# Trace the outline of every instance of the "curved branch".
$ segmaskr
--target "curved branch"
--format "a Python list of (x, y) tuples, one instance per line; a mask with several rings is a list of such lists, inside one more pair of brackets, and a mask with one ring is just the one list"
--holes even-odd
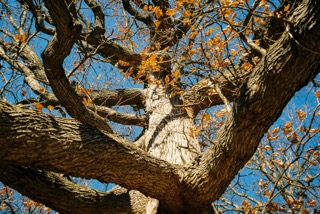
[(178, 170), (180, 169), (165, 161), (155, 158), (143, 151), (139, 149), (131, 143), (114, 135), (105, 135), (90, 126), (80, 123), (73, 119), (68, 119), (50, 116), (28, 108), (22, 108), (0, 101), (0, 123), (2, 128), (0, 130), (0, 160), (19, 165), (35, 167), (39, 169), (51, 171), (68, 175), (90, 179), (97, 179), (107, 183), (111, 182), (116, 183), (128, 189), (134, 189), (139, 191), (148, 196), (155, 197), (173, 204), (172, 197), (181, 198), (177, 195), (181, 194), (178, 186), (179, 181)]
[[(105, 120), (95, 113), (87, 109), (85, 105), (83, 104), (81, 99), (72, 88), (67, 77), (66, 77), (64, 69), (62, 65), (64, 60), (70, 53), (72, 47), (80, 34), (82, 26), (78, 21), (75, 21), (74, 16), (69, 10), (69, 8), (64, 1), (60, 0), (53, 3), (52, 1), (46, 0), (45, 4), (56, 26), (56, 33), (42, 54), (43, 62), (47, 76), (54, 93), (70, 115), (85, 123), (110, 133), (112, 132), (112, 128), (110, 126)], [(74, 6), (72, 2), (70, 6)]]
[[(144, 107), (145, 99), (145, 89), (133, 88), (129, 88), (131, 89), (123, 89), (109, 90), (105, 89), (101, 90), (95, 90), (89, 93), (91, 99), (93, 103), (97, 105), (109, 107), (116, 106), (129, 105), (134, 106), (140, 109)], [(80, 91), (78, 95), (82, 97), (88, 96), (86, 94)]]
[(131, 209), (129, 194), (122, 194), (118, 195), (113, 193), (106, 193), (90, 189), (89, 187), (81, 186), (53, 173), (43, 171), (27, 167), (15, 166), (5, 163), (0, 162), (0, 181), (9, 186), (20, 192), (20, 193), (57, 211), (63, 213), (77, 213), (80, 209), (82, 213), (129, 213)]
[[(201, 110), (209, 108), (213, 106), (218, 105), (224, 104), (223, 100), (222, 100), (220, 95), (215, 90), (213, 84), (208, 81), (208, 85), (204, 85), (201, 81), (195, 85), (189, 90), (184, 92), (181, 96), (181, 98), (186, 105), (182, 105), (193, 110), (195, 115)], [(232, 101), (238, 96), (240, 89), (240, 84), (234, 84), (240, 82), (246, 82), (250, 73), (252, 73), (248, 71), (240, 76), (235, 77), (228, 71), (221, 73), (217, 73), (210, 78), (215, 80), (215, 85), (220, 88), (222, 95), (228, 99), (228, 100)]]
[(32, 0), (18, 0), (18, 2), (22, 5), (26, 4), (35, 18), (36, 18), (36, 29), (40, 31), (49, 35), (54, 35), (55, 31), (55, 29), (49, 27), (44, 24), (44, 19), (46, 15), (46, 13), (42, 10), (41, 10), (35, 5), (34, 4)]
[[(215, 144), (209, 148), (199, 160), (187, 168), (186, 184), (192, 195), (196, 195), (195, 204), (208, 203), (219, 198), (237, 173), (253, 155), (260, 141), (264, 134), (272, 124), (280, 115), (283, 109), (297, 91), (306, 85), (320, 73), (320, 55), (311, 52), (297, 45), (287, 33), (284, 33), (281, 38), (272, 45), (264, 57), (257, 65), (248, 79), (247, 83), (241, 89), (240, 94), (234, 102), (233, 111), (227, 118), (224, 125), (220, 130)], [(296, 21), (293, 28), (301, 41), (306, 42), (313, 41), (314, 44), (313, 49), (318, 51), (320, 44), (319, 40), (320, 36), (320, 1), (314, 1), (304, 0), (295, 10), (291, 19)]]
[(142, 57), (141, 54), (134, 52), (110, 39), (102, 38), (95, 37), (91, 35), (80, 35), (81, 43), (81, 45), (85, 47), (88, 50), (96, 50), (96, 52), (107, 60), (113, 65), (125, 71), (129, 69), (133, 69), (133, 73), (137, 74), (138, 68), (142, 61)]

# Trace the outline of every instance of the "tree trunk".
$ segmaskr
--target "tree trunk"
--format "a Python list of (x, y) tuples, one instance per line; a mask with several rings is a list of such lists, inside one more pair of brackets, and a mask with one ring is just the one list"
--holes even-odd
[(151, 85), (148, 90), (146, 101), (146, 111), (150, 112), (149, 125), (148, 129), (145, 133), (144, 145), (147, 152), (156, 157), (171, 163), (183, 165), (188, 163), (201, 153), (197, 138), (191, 131), (195, 129), (194, 118), (189, 117), (184, 109), (174, 106), (178, 101), (170, 98), (162, 86)]
[[(140, 139), (139, 144), (142, 144), (143, 149), (153, 156), (169, 162), (169, 163), (183, 165), (190, 163), (196, 157), (201, 153), (197, 137), (193, 132), (195, 129), (194, 118), (189, 117), (186, 111), (180, 107), (175, 107), (175, 105), (180, 104), (178, 100), (170, 98), (168, 94), (167, 89), (160, 85), (150, 85), (146, 94), (146, 111), (150, 114), (148, 128)], [(131, 197), (133, 201), (138, 200), (137, 204), (145, 203), (145, 213), (149, 214), (158, 213), (184, 213), (186, 208), (181, 199), (177, 199), (173, 206), (168, 207), (168, 205), (160, 202), (156, 199), (148, 198), (146, 203), (144, 196), (136, 191), (130, 191), (131, 196), (135, 195), (136, 196), (140, 194), (140, 196), (135, 198)]]

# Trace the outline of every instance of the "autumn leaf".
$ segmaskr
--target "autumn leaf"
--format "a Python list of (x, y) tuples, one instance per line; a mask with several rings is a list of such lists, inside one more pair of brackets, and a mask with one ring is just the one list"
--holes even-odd
[(231, 49), (230, 54), (232, 56), (236, 56), (237, 55), (237, 51), (235, 49)]
[(206, 36), (210, 36), (212, 34), (213, 30), (212, 26), (211, 28), (209, 28), (207, 32), (205, 34)]
[(288, 12), (290, 8), (290, 4), (286, 5), (285, 4), (283, 12)]
[(290, 122), (286, 122), (284, 126), (282, 128), (283, 134), (286, 135), (292, 132), (292, 123)]
[(24, 89), (21, 93), (22, 96), (26, 96), (27, 93)]
[(156, 28), (156, 30), (159, 26), (161, 22), (157, 20), (154, 22)]
[(177, 10), (174, 8), (172, 9), (168, 9), (166, 12), (167, 17), (168, 16), (172, 16), (176, 14)]
[(268, 145), (267, 145), (263, 148), (266, 150), (272, 150), (272, 147)]
[(42, 110), (44, 107), (41, 103), (35, 102), (32, 104), (37, 110), (42, 111)]
[(20, 35), (16, 35), (13, 37), (17, 40), (23, 42), (21, 43), (26, 43), (26, 40), (27, 36), (26, 35), (18, 34)]
[(314, 198), (313, 200), (309, 200), (308, 203), (311, 207), (315, 207), (317, 203), (317, 202)]
[(228, 111), (226, 109), (222, 109), (219, 111), (214, 113), (215, 116), (219, 118), (221, 118), (225, 116), (226, 114), (227, 116)]
[(118, 63), (120, 66), (130, 66), (130, 63), (122, 60), (119, 60)]
[(298, 116), (299, 120), (302, 120), (300, 121), (304, 120), (305, 116), (306, 118), (306, 113), (301, 110), (297, 110), (296, 112)]
[(159, 6), (157, 6), (153, 8), (153, 11), (157, 19), (161, 18), (163, 14), (163, 13)]
[(183, 16), (188, 17), (190, 17), (191, 16), (191, 12), (187, 10), (184, 10), (183, 12)]
[(267, 206), (267, 211), (274, 211), (278, 210), (278, 204), (275, 202), (270, 202)]
[(319, 90), (315, 92), (315, 96), (318, 98), (320, 98), (320, 88)]
[(50, 105), (46, 108), (50, 111), (54, 110), (54, 107), (51, 105)]
[(246, 71), (247, 71), (251, 70), (253, 66), (249, 63), (245, 62), (247, 63), (243, 63), (241, 66), (242, 69)]
[(92, 101), (89, 97), (87, 98), (83, 98), (83, 102), (85, 106), (88, 106)]
[(279, 130), (279, 127), (277, 127), (272, 130), (272, 134), (276, 135), (274, 134), (278, 134)]
[(179, 78), (181, 74), (179, 70), (178, 70), (174, 72), (173, 72), (171, 76), (174, 78)]
[(307, 173), (303, 180), (306, 182), (310, 182), (313, 178), (311, 174)]

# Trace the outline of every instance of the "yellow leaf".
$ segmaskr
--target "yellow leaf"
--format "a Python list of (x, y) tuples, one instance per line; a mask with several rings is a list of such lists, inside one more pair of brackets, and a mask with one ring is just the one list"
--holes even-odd
[(242, 69), (248, 71), (249, 69), (250, 71), (253, 66), (249, 63), (245, 62), (247, 63), (243, 63), (241, 66)]
[(153, 8), (153, 11), (157, 19), (159, 19), (163, 14), (163, 13), (159, 6), (157, 6)]
[(170, 80), (169, 76), (166, 76), (165, 79), (164, 79), (166, 84), (168, 85)]
[(50, 111), (54, 110), (54, 107), (51, 105), (50, 105), (46, 108)]
[(144, 5), (143, 8), (144, 11), (148, 11), (148, 5)]
[(306, 116), (306, 113), (301, 110), (297, 110), (296, 112), (298, 116), (299, 120), (303, 120)]
[(226, 109), (222, 109), (219, 111), (214, 113), (215, 116), (219, 118), (221, 118), (225, 116), (226, 114), (227, 116), (228, 111)]
[(168, 9), (166, 12), (167, 17), (168, 16), (172, 16), (176, 14), (176, 12), (177, 12), (175, 8), (171, 9)]
[(119, 60), (118, 63), (120, 66), (130, 66), (130, 63), (122, 60)]
[(207, 32), (204, 34), (207, 36), (211, 35), (213, 31), (213, 30), (212, 26), (211, 28), (209, 28)]
[(155, 24), (156, 30), (158, 28), (161, 22), (157, 20), (156, 20), (154, 24)]
[(194, 38), (198, 35), (198, 31), (194, 31), (190, 33), (189, 38), (190, 39)]
[(181, 74), (179, 70), (176, 71), (172, 73), (172, 77), (176, 78), (180, 77)]
[(236, 56), (237, 55), (237, 51), (235, 49), (231, 49), (230, 54), (232, 56)]
[(290, 5), (289, 3), (288, 5), (284, 6), (284, 10), (282, 11), (286, 12), (289, 11)]
[(184, 10), (183, 12), (183, 16), (188, 17), (190, 17), (191, 16), (191, 12), (187, 10)]

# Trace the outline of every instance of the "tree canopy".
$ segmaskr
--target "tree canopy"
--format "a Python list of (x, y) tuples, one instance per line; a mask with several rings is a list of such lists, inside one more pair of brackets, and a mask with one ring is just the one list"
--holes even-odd
[[(319, 87), (320, 55), (320, 2), (316, 0), (285, 0), (281, 1), (253, 0), (112, 0), (108, 1), (90, 0), (1, 0), (0, 57), (0, 127), (0, 181), (4, 184), (0, 190), (0, 210), (13, 213), (28, 209), (32, 212), (50, 212), (50, 209), (63, 213), (219, 213), (233, 212), (256, 213), (292, 212), (300, 213), (317, 212), (320, 188), (319, 173), (320, 92)], [(78, 178), (116, 184), (110, 191), (100, 191), (78, 182)], [(283, 110), (300, 89), (302, 100), (293, 101), (299, 108), (288, 107), (284, 116)], [(23, 195), (17, 197), (11, 187)], [(275, 122), (283, 114), (283, 122)], [(245, 177), (251, 182), (247, 183), (241, 177)], [(20, 204), (13, 201), (20, 197)]]

